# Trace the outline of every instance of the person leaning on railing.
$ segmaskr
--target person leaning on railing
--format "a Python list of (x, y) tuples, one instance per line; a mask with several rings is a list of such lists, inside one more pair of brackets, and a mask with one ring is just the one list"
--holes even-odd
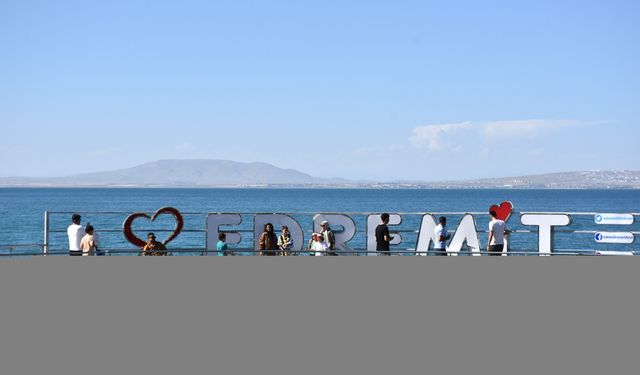
[(167, 256), (168, 254), (166, 246), (162, 243), (157, 241), (154, 233), (149, 233), (147, 237), (147, 243), (142, 249), (141, 256)]

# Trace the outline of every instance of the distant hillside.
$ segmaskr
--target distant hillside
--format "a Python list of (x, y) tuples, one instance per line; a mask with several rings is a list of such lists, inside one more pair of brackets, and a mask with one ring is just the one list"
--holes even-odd
[(571, 189), (608, 188), (640, 188), (640, 171), (581, 171), (579, 172), (569, 172), (512, 177), (458, 181), (443, 182), (428, 184), (423, 184), (435, 188), (521, 188)]
[(222, 186), (273, 185), (301, 185), (323, 183), (329, 183), (329, 180), (319, 179), (298, 171), (289, 169), (282, 169), (266, 163), (244, 163), (220, 160), (164, 160), (145, 164), (131, 168), (113, 171), (81, 174), (57, 178), (0, 178), (0, 185), (9, 186), (80, 186), (84, 187), (101, 186), (191, 186), (195, 187)]
[(279, 168), (268, 163), (244, 163), (220, 160), (161, 160), (122, 170), (75, 175), (56, 178), (36, 178), (22, 177), (0, 178), (0, 187), (267, 187), (321, 187), (356, 188), (473, 188), (481, 189), (506, 188), (573, 189), (640, 188), (640, 171), (591, 171), (559, 173), (513, 177), (437, 182), (406, 181), (386, 182), (370, 182), (317, 178), (296, 170)]

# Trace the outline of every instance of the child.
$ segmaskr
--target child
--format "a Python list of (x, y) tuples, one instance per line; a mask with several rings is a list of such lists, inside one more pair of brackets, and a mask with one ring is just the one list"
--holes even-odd
[(218, 235), (219, 240), (217, 244), (217, 256), (225, 256), (229, 255), (228, 248), (228, 246), (225, 241), (226, 241), (226, 234), (224, 233), (219, 233), (219, 237)]
[(97, 249), (97, 242), (94, 236), (94, 228), (92, 225), (88, 224), (85, 229), (86, 235), (81, 239), (80, 248), (82, 252), (82, 256), (94, 256)]

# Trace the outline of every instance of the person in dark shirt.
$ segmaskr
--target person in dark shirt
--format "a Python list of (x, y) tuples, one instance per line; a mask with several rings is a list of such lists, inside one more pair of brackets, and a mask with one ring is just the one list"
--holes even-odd
[(140, 255), (145, 256), (167, 256), (168, 252), (166, 247), (163, 243), (156, 241), (156, 237), (154, 233), (148, 233), (148, 239), (147, 244), (143, 247), (142, 252)]
[(450, 235), (447, 230), (446, 227), (447, 222), (446, 217), (443, 216), (439, 218), (439, 224), (435, 227), (434, 232), (434, 251), (436, 256), (447, 256), (447, 241), (450, 239)]
[(335, 236), (333, 232), (330, 227), (329, 222), (325, 220), (321, 224), (322, 232), (321, 232), (329, 248), (326, 254), (328, 256), (337, 256), (336, 247), (336, 243)]
[(382, 223), (376, 227), (375, 233), (377, 246), (376, 247), (376, 251), (381, 252), (377, 255), (384, 256), (390, 256), (390, 243), (394, 237), (390, 236), (389, 232), (388, 225), (390, 219), (390, 215), (387, 213), (383, 213), (381, 216)]
[(278, 240), (277, 236), (274, 231), (273, 225), (271, 223), (267, 223), (264, 227), (264, 231), (260, 237), (259, 242), (258, 251), (259, 249), (259, 255), (264, 256), (276, 256), (279, 249), (278, 244)]

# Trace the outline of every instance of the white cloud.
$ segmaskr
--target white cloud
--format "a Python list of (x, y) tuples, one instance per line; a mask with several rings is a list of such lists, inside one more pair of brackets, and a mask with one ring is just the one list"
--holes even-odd
[(462, 131), (473, 130), (473, 125), (470, 121), (464, 123), (444, 124), (420, 126), (413, 129), (413, 133), (409, 140), (414, 147), (421, 149), (426, 149), (430, 151), (441, 151), (451, 147), (450, 139), (456, 134)]
[(480, 155), (490, 148), (486, 145), (508, 140), (530, 139), (552, 133), (568, 127), (583, 126), (594, 124), (573, 120), (514, 120), (510, 121), (472, 122), (420, 126), (413, 129), (413, 133), (408, 139), (416, 149), (425, 149), (432, 152), (461, 150), (472, 140), (481, 150)]

